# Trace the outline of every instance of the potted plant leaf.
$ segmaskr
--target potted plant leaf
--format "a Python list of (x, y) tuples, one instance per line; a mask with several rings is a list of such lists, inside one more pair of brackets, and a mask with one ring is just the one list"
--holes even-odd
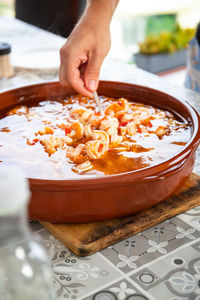
[(178, 67), (182, 66), (186, 64), (186, 50), (189, 40), (193, 37), (195, 33), (195, 29), (189, 29), (191, 28), (183, 29), (177, 25), (174, 31), (170, 32), (171, 31), (164, 31), (157, 34), (152, 34), (148, 35), (144, 41), (139, 44), (139, 53), (135, 54), (135, 62), (137, 66), (152, 73), (157, 73)]

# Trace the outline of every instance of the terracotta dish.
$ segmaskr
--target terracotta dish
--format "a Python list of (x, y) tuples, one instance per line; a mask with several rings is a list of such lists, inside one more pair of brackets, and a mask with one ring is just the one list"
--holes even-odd
[[(191, 129), (191, 136), (189, 140), (176, 155), (161, 163), (141, 169), (120, 174), (95, 177), (88, 178), (84, 176), (67, 180), (66, 179), (60, 180), (29, 178), (32, 196), (29, 208), (29, 214), (30, 218), (38, 220), (60, 223), (97, 221), (106, 219), (119, 217), (132, 214), (155, 205), (162, 201), (178, 190), (183, 183), (190, 174), (194, 165), (195, 153), (200, 140), (200, 119), (198, 113), (187, 103), (156, 90), (141, 86), (123, 83), (101, 81), (99, 87), (98, 94), (116, 98), (123, 97), (135, 102), (138, 102), (156, 107), (171, 112), (177, 117), (187, 121)], [(57, 81), (52, 83), (39, 84), (16, 89), (0, 94), (0, 118), (4, 117), (8, 111), (18, 105), (33, 105), (39, 101), (46, 100), (60, 100), (69, 95), (74, 94), (74, 91), (69, 87), (62, 88)]]

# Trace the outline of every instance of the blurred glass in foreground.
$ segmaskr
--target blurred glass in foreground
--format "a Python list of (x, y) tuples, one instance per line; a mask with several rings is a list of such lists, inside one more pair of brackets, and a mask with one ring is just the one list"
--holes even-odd
[(42, 245), (35, 240), (29, 229), (27, 221), (27, 213), (26, 213), (28, 201), (30, 194), (28, 185), (28, 181), (24, 178), (22, 173), (18, 170), (13, 168), (6, 168), (2, 167), (0, 170), (0, 299), (7, 300), (51, 300), (55, 299), (53, 292), (53, 283), (51, 267), (46, 253)]

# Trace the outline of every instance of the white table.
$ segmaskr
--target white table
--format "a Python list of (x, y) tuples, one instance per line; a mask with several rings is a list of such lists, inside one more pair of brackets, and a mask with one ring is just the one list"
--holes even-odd
[[(123, 241), (89, 257), (83, 258), (77, 257), (40, 225), (32, 220), (31, 225), (34, 232), (40, 235), (51, 258), (54, 275), (55, 288), (57, 292), (57, 299), (95, 299), (101, 300), (124, 299), (140, 300), (145, 299), (169, 300), (188, 299), (200, 300), (200, 206), (179, 216), (166, 221), (161, 224)], [(163, 79), (134, 67), (112, 59), (108, 57), (102, 67), (101, 78), (109, 80), (117, 80), (146, 85), (163, 91), (189, 101), (200, 113), (200, 95), (193, 92), (168, 83)], [(31, 48), (36, 45), (40, 47), (59, 47), (64, 43), (64, 39), (19, 21), (0, 18), (0, 40), (10, 42), (13, 47), (13, 52), (23, 58), (23, 51)], [(0, 91), (29, 84), (58, 79), (58, 70), (32, 70), (17, 68), (15, 77), (5, 80), (0, 80)], [(200, 173), (200, 160), (198, 156), (194, 172)]]

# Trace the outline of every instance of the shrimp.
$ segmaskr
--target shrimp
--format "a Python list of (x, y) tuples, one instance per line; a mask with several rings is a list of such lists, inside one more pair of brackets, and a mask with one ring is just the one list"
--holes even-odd
[(158, 138), (162, 138), (167, 132), (165, 127), (163, 126), (159, 126), (156, 130), (156, 132), (155, 132), (158, 137)]
[(65, 136), (61, 138), (64, 143), (68, 145), (72, 145), (73, 143), (73, 139), (68, 136)]
[(122, 109), (121, 110), (127, 111), (129, 109), (130, 105), (126, 99), (124, 98), (120, 98), (119, 100), (118, 98), (118, 103), (121, 107)]
[[(120, 126), (119, 129), (119, 133), (121, 136), (125, 136), (126, 134), (126, 130), (127, 130), (125, 126)], [(127, 125), (127, 124), (126, 123), (126, 125)]]
[(80, 155), (83, 151), (84, 149), (85, 151), (85, 144), (80, 144), (75, 148), (73, 156), (74, 155), (75, 156)]
[(111, 145), (114, 146), (118, 146), (123, 140), (123, 136), (116, 135), (112, 135), (111, 138)]
[(132, 114), (130, 113), (131, 114), (127, 113), (126, 113), (122, 116), (121, 121), (122, 122), (129, 122), (133, 120), (134, 120), (134, 118)]
[(84, 128), (84, 133), (85, 137), (90, 138), (92, 137), (92, 130), (90, 125), (86, 125)]
[(106, 131), (104, 132), (108, 132), (106, 133), (111, 136), (112, 135), (116, 135), (118, 133), (118, 129), (119, 123), (117, 119), (118, 118), (107, 116), (103, 118), (101, 122), (100, 129)]
[(152, 124), (150, 118), (148, 118), (143, 120), (142, 121), (142, 125), (143, 125), (150, 128), (154, 126)]
[(112, 115), (114, 116), (117, 112), (122, 110), (122, 108), (117, 102), (113, 102), (115, 103), (112, 103), (106, 107), (105, 112), (104, 110), (105, 115)]
[(99, 140), (106, 144), (109, 144), (109, 137), (107, 133), (101, 130), (94, 130), (92, 134), (92, 138), (95, 140)]
[(143, 125), (139, 125), (138, 132), (141, 133), (149, 133), (147, 128)]
[(119, 129), (115, 128), (110, 127), (107, 131), (107, 132), (109, 136), (116, 135), (118, 134), (118, 130)]
[(36, 138), (31, 141), (28, 137), (27, 142), (27, 144), (30, 145), (34, 145), (40, 140)]
[(51, 154), (55, 153), (58, 147), (62, 147), (63, 146), (63, 142), (62, 141), (59, 137), (53, 136), (51, 136), (53, 135), (45, 137), (42, 141), (41, 139), (41, 144), (45, 147), (46, 151)]
[(136, 121), (144, 122), (145, 120), (150, 118), (151, 116), (149, 111), (145, 111), (145, 110), (143, 111), (136, 111), (132, 112), (132, 116), (133, 120), (138, 120)]
[(119, 111), (115, 113), (115, 117), (119, 120), (121, 120), (121, 119), (126, 113), (126, 111), (122, 110), (123, 111)]
[(66, 130), (67, 136), (68, 134), (71, 138), (80, 139), (83, 137), (84, 133), (84, 129), (83, 125), (79, 122), (75, 122), (73, 123), (68, 127), (70, 128), (66, 128), (69, 130)]
[(107, 133), (109, 136), (116, 135), (118, 134), (118, 131), (119, 123), (117, 119), (113, 117), (114, 118), (108, 118), (111, 119), (106, 121), (105, 119), (104, 122), (103, 121), (102, 126), (106, 126), (106, 122), (107, 124), (107, 128), (104, 129)]
[(58, 128), (65, 130), (67, 128), (69, 128), (70, 124), (71, 123), (64, 124), (66, 123), (60, 123), (58, 126)]
[(136, 129), (138, 129), (138, 125), (139, 125), (137, 121), (133, 121), (133, 122), (128, 123), (126, 127), (126, 133), (131, 136), (137, 134), (138, 130)]
[(92, 163), (88, 160), (72, 168), (75, 172), (85, 172), (92, 169), (93, 167)]
[(128, 110), (130, 105), (129, 104), (127, 100), (123, 98), (119, 98), (117, 102), (112, 103), (108, 106), (107, 107), (105, 110), (105, 115), (115, 115), (117, 112), (122, 111), (126, 111)]
[(66, 153), (66, 157), (71, 158), (73, 157), (73, 153), (75, 148), (72, 146), (68, 146), (67, 149)]
[(71, 116), (75, 116), (76, 118), (76, 116), (81, 117), (83, 113), (87, 111), (87, 109), (81, 106), (78, 108), (73, 109), (70, 113)]
[(52, 128), (47, 126), (42, 129), (38, 131), (38, 134), (42, 135), (49, 134), (53, 134), (54, 132)]
[(107, 117), (104, 117), (101, 121), (100, 129), (103, 130), (108, 128), (112, 126), (117, 127), (119, 126), (119, 120), (118, 122), (117, 118), (109, 116), (105, 116)]
[(100, 159), (108, 150), (108, 144), (99, 140), (91, 140), (93, 141), (88, 141), (86, 144), (86, 152), (89, 158), (94, 159)]
[(87, 159), (85, 150), (86, 148), (85, 144), (79, 144), (76, 148), (72, 149), (71, 147), (68, 151), (67, 149), (66, 156), (70, 158), (71, 158), (71, 159), (74, 163), (78, 163), (79, 164), (83, 162)]
[(97, 111), (93, 112), (93, 113), (89, 119), (88, 122), (91, 126), (96, 127), (96, 128), (99, 127), (101, 122), (102, 116), (100, 113), (101, 112), (96, 112)]
[(79, 120), (82, 124), (83, 122), (83, 124), (88, 122), (93, 113), (94, 112), (90, 109), (89, 109), (85, 111), (81, 116)]

